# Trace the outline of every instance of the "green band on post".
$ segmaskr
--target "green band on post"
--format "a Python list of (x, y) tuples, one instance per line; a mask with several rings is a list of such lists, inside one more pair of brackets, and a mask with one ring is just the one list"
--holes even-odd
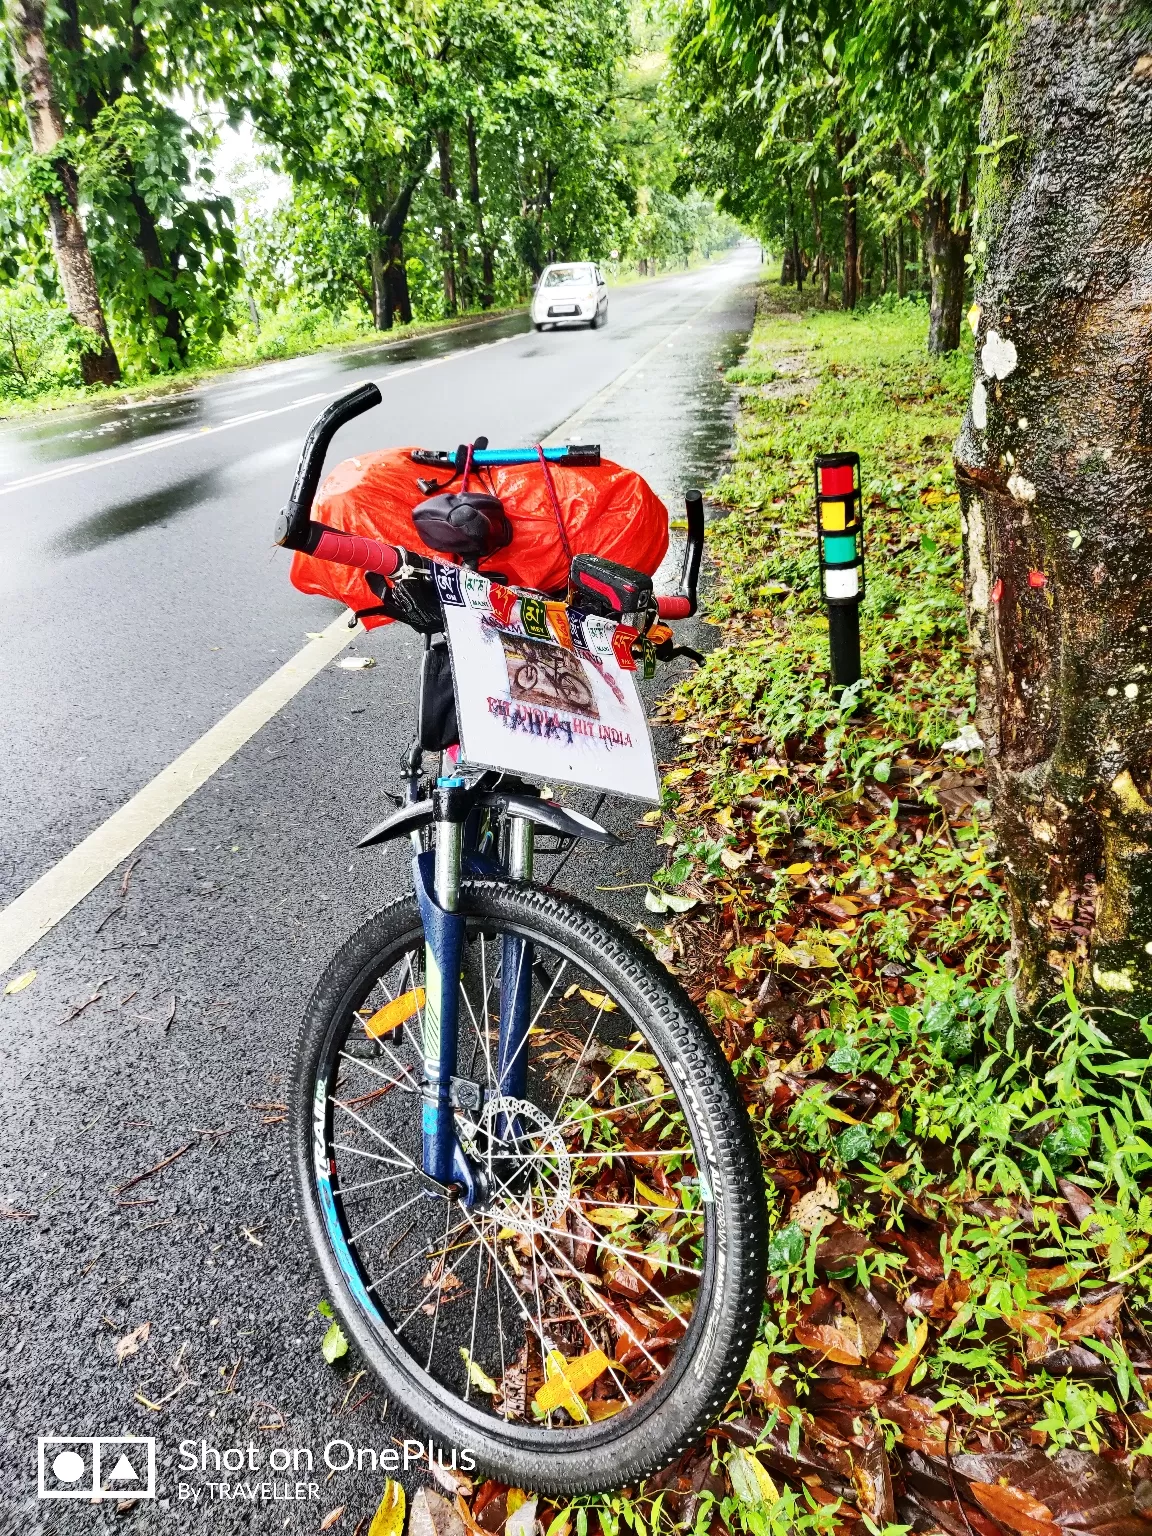
[(824, 558), (827, 563), (841, 563), (855, 560), (857, 554), (856, 539), (854, 534), (846, 536), (825, 536), (823, 542)]

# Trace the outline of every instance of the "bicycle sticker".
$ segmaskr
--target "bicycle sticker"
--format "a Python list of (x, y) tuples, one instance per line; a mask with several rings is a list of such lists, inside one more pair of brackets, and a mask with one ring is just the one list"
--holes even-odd
[(433, 562), (432, 569), (438, 592), (442, 602), (447, 605), (462, 606), (465, 601), (460, 582), (460, 569), (441, 562)]
[(556, 782), (577, 784), (659, 804), (659, 783), (644, 705), (636, 689), (637, 664), (631, 653), (638, 632), (609, 619), (581, 614), (531, 594), (518, 594), (477, 574), (447, 567), (456, 584), (437, 577), (441, 592), (448, 591), (444, 614), (452, 666), (463, 761), (470, 766), (503, 769)]

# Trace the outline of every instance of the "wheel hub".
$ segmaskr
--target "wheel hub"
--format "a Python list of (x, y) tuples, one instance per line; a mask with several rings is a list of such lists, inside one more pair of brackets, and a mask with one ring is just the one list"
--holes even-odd
[(466, 1150), (485, 1171), (488, 1190), (485, 1213), (502, 1226), (524, 1236), (555, 1226), (567, 1207), (571, 1193), (571, 1159), (550, 1117), (528, 1100), (498, 1094), (487, 1100), (479, 1117), (474, 1144)]

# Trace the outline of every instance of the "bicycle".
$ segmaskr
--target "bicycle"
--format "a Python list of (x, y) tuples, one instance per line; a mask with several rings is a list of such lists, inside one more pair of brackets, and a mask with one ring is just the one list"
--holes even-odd
[(592, 693), (582, 678), (561, 667), (528, 661), (521, 664), (514, 676), (515, 686), (527, 693), (532, 693), (542, 678), (556, 696), (567, 705), (578, 710), (586, 709), (594, 703)]
[[(290, 1101), (292, 1159), (304, 1233), (342, 1328), (398, 1406), (440, 1444), (471, 1451), (477, 1466), (507, 1482), (556, 1496), (627, 1486), (673, 1461), (713, 1423), (740, 1377), (758, 1327), (766, 1273), (764, 1185), (753, 1131), (724, 1056), (680, 983), (631, 934), (588, 904), (532, 878), (536, 846), (564, 852), (579, 838), (609, 845), (613, 834), (510, 772), (463, 772), (456, 757), (454, 712), (444, 704), (443, 615), (433, 561), (310, 520), (324, 455), (337, 427), (381, 400), (369, 384), (331, 405), (312, 426), (276, 537), (280, 545), (361, 568), (385, 606), (425, 633), (419, 735), (404, 762), (406, 802), (359, 841), (362, 848), (410, 838), (414, 890), (363, 923), (328, 964), (308, 1003), (296, 1053)], [(609, 596), (638, 634), (694, 611), (703, 532), (702, 503), (693, 492), (680, 594), (654, 598), (649, 578), (627, 570)], [(443, 546), (472, 566), (498, 535), (484, 492), (445, 496)], [(437, 549), (435, 519), (424, 518), (420, 538)], [(424, 775), (425, 753), (440, 753), (437, 773)]]

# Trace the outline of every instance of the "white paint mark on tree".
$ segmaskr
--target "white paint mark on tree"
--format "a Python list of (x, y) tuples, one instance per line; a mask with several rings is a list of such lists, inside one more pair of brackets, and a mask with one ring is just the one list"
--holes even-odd
[(1019, 474), (1014, 474), (1008, 478), (1007, 487), (1014, 500), (1021, 503), (1033, 503), (1036, 498), (1036, 489), (1034, 484)]
[(1018, 359), (1016, 346), (1011, 340), (1004, 338), (996, 331), (991, 330), (981, 351), (981, 360), (986, 376), (991, 379), (1005, 379), (1016, 369)]
[(985, 385), (981, 381), (977, 381), (973, 388), (971, 403), (971, 413), (974, 426), (981, 431), (985, 431), (987, 424), (987, 393)]

